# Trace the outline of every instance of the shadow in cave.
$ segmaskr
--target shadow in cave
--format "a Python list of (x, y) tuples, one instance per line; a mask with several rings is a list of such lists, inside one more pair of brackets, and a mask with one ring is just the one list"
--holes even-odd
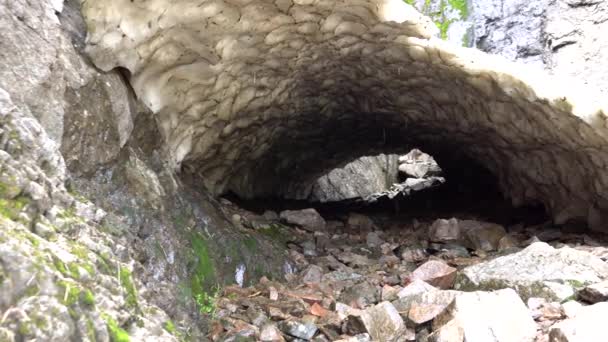
[[(391, 199), (383, 197), (374, 202), (365, 202), (361, 198), (345, 201), (322, 203), (303, 200), (293, 200), (275, 197), (267, 198), (241, 199), (235, 193), (228, 193), (225, 198), (245, 209), (260, 214), (267, 210), (279, 211), (301, 209), (313, 207), (327, 220), (345, 220), (349, 213), (354, 212), (368, 215), (383, 223), (396, 222), (409, 222), (414, 219), (428, 221), (443, 218), (475, 219), (498, 223), (507, 226), (521, 223), (526, 226), (540, 224), (550, 220), (542, 203), (534, 203), (515, 208), (502, 194), (496, 178), (488, 169), (463, 155), (454, 155), (446, 157), (444, 153), (438, 161), (442, 170), (442, 175), (447, 181), (443, 184), (435, 187), (413, 192), (409, 195), (401, 194)], [(406, 177), (401, 173), (399, 181), (404, 181)]]

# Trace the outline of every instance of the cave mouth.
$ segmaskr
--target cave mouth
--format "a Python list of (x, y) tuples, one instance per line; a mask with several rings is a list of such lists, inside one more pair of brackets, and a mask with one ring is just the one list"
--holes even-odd
[[(395, 180), (401, 184), (405, 184), (406, 179), (430, 179), (440, 175), (445, 182), (417, 190), (402, 191), (394, 196), (381, 196), (371, 201), (360, 197), (339, 200), (321, 201), (308, 198), (294, 199), (294, 194), (287, 193), (282, 196), (272, 196), (245, 198), (233, 192), (228, 192), (220, 196), (241, 208), (259, 215), (269, 210), (278, 213), (287, 210), (299, 210), (309, 208), (315, 208), (325, 220), (346, 221), (350, 213), (365, 214), (380, 223), (378, 227), (388, 227), (395, 223), (415, 220), (431, 222), (439, 218), (448, 218), (471, 219), (497, 223), (507, 227), (521, 224), (525, 226), (544, 224), (552, 220), (541, 202), (531, 202), (521, 206), (515, 206), (503, 194), (496, 176), (483, 165), (462, 154), (442, 153), (438, 164), (442, 171), (437, 174), (431, 173), (421, 178), (416, 178), (403, 172), (395, 172)], [(383, 159), (395, 155), (382, 154), (374, 157)], [(344, 180), (347, 189), (350, 178)], [(398, 169), (399, 163), (391, 166)], [(326, 177), (328, 173), (315, 181)], [(355, 175), (360, 178), (366, 175)], [(309, 180), (315, 177), (304, 177)], [(314, 188), (314, 184), (307, 187)]]

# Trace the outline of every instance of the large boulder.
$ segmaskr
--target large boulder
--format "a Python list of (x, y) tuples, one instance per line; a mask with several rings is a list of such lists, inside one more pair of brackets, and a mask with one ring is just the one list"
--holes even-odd
[(531, 297), (541, 297), (553, 301), (561, 301), (575, 294), (575, 290), (589, 284), (596, 283), (608, 278), (608, 263), (586, 252), (578, 251), (568, 247), (556, 249), (543, 242), (537, 242), (519, 252), (474, 265), (463, 269), (457, 278), (455, 288), (462, 290), (495, 290), (505, 288), (514, 288), (525, 301)]
[(552, 327), (550, 331), (549, 338), (549, 342), (584, 342), (605, 341), (608, 333), (605, 325), (608, 314), (608, 302), (604, 302), (581, 308), (577, 312), (575, 316), (559, 323)]
[(535, 340), (536, 332), (536, 325), (529, 311), (516, 292), (511, 289), (504, 289), (493, 292), (481, 292), (463, 293), (456, 297), (451, 305), (433, 321), (433, 327), (438, 330), (432, 335), (443, 335), (441, 341), (449, 342), (470, 341), (499, 342), (531, 342)]
[(322, 231), (325, 229), (326, 223), (322, 216), (313, 208), (307, 208), (309, 209), (295, 210), (286, 210), (281, 212), (280, 215), (281, 220), (282, 220), (289, 224), (293, 224), (299, 226), (304, 229), (310, 231)]

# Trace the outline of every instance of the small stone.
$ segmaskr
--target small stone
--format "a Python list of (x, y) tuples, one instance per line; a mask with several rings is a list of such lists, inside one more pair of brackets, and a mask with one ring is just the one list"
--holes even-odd
[(417, 263), (425, 260), (428, 258), (428, 254), (424, 248), (410, 247), (405, 247), (407, 248), (403, 248), (400, 254), (403, 261), (410, 263)]
[(268, 288), (269, 292), (269, 299), (273, 301), (274, 301), (278, 300), (279, 296), (277, 289), (271, 286), (271, 287)]
[(316, 248), (316, 245), (314, 241), (309, 240), (302, 243), (301, 246), (303, 249), (303, 254), (306, 256), (313, 257), (318, 255)]
[(277, 327), (275, 324), (267, 324), (261, 329), (260, 334), (260, 339), (262, 342), (266, 342), (285, 341), (285, 340), (282, 336), (281, 332)]
[(361, 314), (361, 310), (350, 307), (350, 306), (340, 302), (336, 302), (335, 306), (335, 310), (341, 320), (345, 319), (349, 316), (358, 316)]
[(279, 219), (279, 215), (274, 211), (270, 210), (266, 210), (263, 214), (263, 216), (266, 220), (273, 221), (278, 221)]
[(373, 248), (381, 246), (384, 242), (380, 236), (380, 232), (376, 231), (372, 232), (369, 232), (366, 237), (366, 242), (368, 247)]
[(549, 335), (549, 341), (554, 342), (579, 342), (606, 341), (606, 317), (608, 317), (608, 302), (604, 302), (580, 308), (577, 314), (572, 318), (567, 319), (554, 325), (551, 329)]
[(380, 264), (389, 268), (399, 264), (401, 260), (396, 256), (394, 255), (383, 255), (379, 260), (379, 262)]
[(361, 214), (355, 213), (350, 213), (347, 222), (347, 226), (351, 229), (355, 231), (361, 231), (363, 232), (368, 231), (372, 231), (375, 225), (371, 219), (367, 216)]
[(313, 303), (313, 304), (310, 309), (310, 313), (313, 315), (321, 317), (323, 317), (327, 315), (329, 311), (317, 303)]
[(397, 339), (405, 330), (405, 323), (394, 306), (389, 302), (382, 302), (377, 305), (367, 309), (362, 313), (361, 318), (368, 332), (374, 341), (392, 341)]
[(410, 280), (421, 280), (426, 282), (441, 289), (448, 289), (452, 287), (454, 283), (456, 275), (456, 269), (449, 266), (444, 262), (436, 260), (430, 260), (425, 263), (416, 269), (409, 277)]
[(284, 333), (290, 336), (306, 340), (310, 340), (314, 336), (318, 329), (314, 324), (308, 323), (303, 323), (296, 321), (292, 321), (286, 320), (278, 323), (278, 328)]
[(392, 301), (397, 299), (398, 297), (398, 293), (400, 290), (400, 288), (387, 285), (382, 286), (381, 296), (381, 300), (384, 301)]
[(302, 282), (306, 284), (317, 284), (321, 282), (323, 275), (323, 270), (320, 266), (314, 265), (309, 265), (302, 273)]
[(457, 241), (461, 239), (461, 234), (458, 222), (458, 219), (452, 218), (448, 220), (444, 219), (439, 219), (435, 220), (429, 229), (429, 240), (435, 242), (450, 242)]
[(313, 208), (307, 208), (309, 209), (297, 210), (288, 210), (280, 212), (280, 219), (290, 224), (294, 224), (308, 231), (322, 231), (325, 229), (326, 223), (322, 216)]
[(587, 286), (578, 292), (578, 297), (582, 300), (589, 303), (594, 304), (599, 302), (603, 302), (608, 300), (608, 280), (591, 285)]
[(342, 292), (338, 298), (341, 301), (353, 306), (360, 308), (364, 308), (370, 305), (377, 303), (380, 295), (378, 288), (369, 281), (366, 280), (351, 287)]

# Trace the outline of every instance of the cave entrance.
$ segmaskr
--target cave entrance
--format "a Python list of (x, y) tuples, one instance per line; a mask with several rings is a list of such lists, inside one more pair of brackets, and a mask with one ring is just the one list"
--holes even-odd
[(418, 148), (414, 148), (406, 153), (392, 153), (361, 157), (335, 168), (281, 196), (244, 199), (233, 193), (228, 193), (223, 197), (243, 208), (261, 215), (268, 210), (279, 213), (285, 210), (297, 210), (314, 207), (326, 220), (346, 221), (349, 214), (356, 213), (367, 215), (382, 223), (379, 227), (415, 220), (431, 221), (438, 218), (457, 217), (463, 219), (472, 219), (493, 222), (507, 226), (520, 224), (527, 225), (536, 225), (550, 220), (542, 203), (534, 203), (516, 208), (502, 193), (497, 178), (487, 168), (462, 154), (454, 153), (441, 153), (438, 161), (431, 155)]

